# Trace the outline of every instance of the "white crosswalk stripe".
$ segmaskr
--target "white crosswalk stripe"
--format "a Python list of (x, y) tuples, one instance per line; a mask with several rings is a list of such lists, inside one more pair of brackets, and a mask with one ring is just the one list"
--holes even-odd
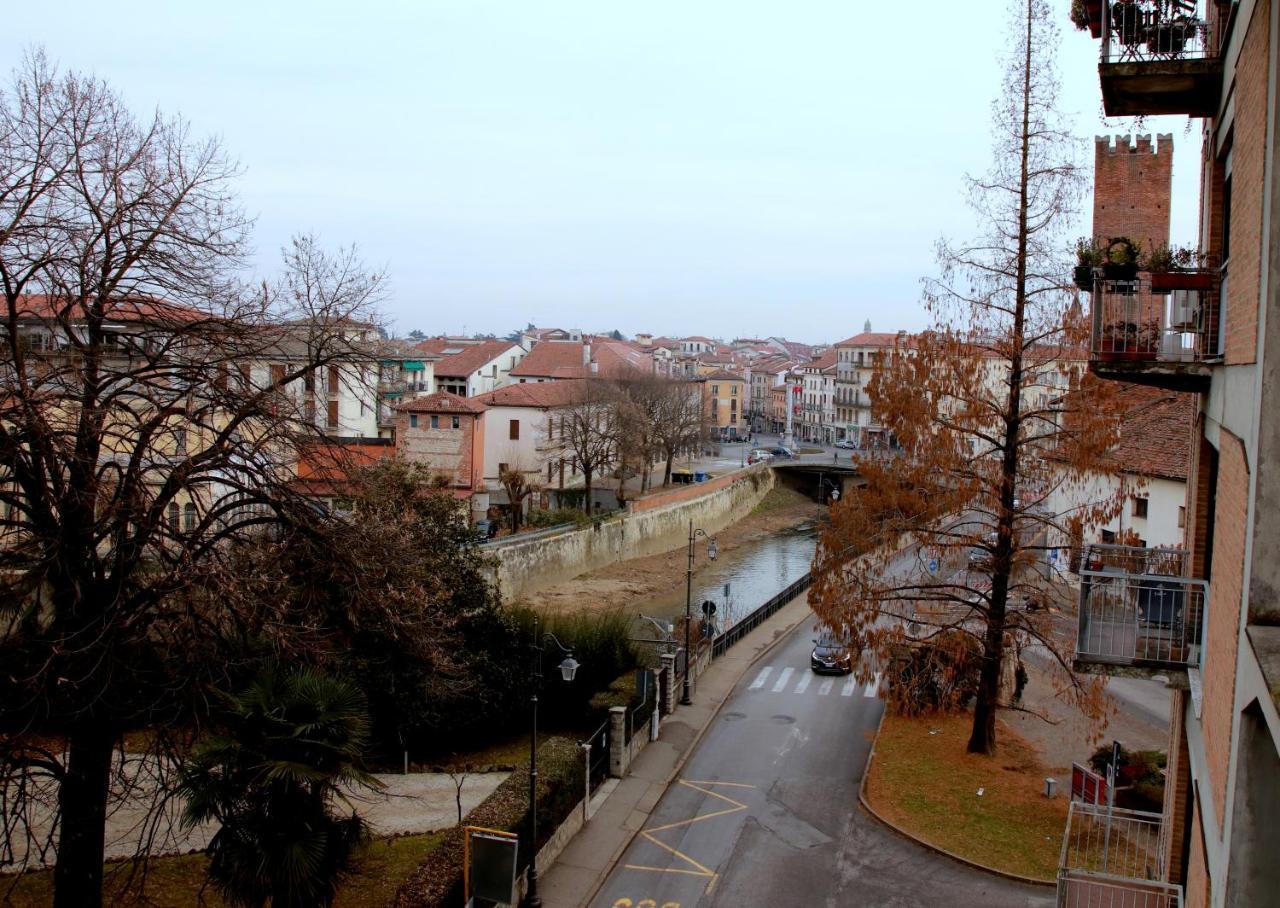
[(799, 694), (803, 694), (807, 689), (813, 677), (812, 672), (805, 672), (796, 686), (793, 693)]
[(772, 666), (765, 666), (759, 673), (749, 687), (749, 689), (758, 689), (763, 687), (772, 671)]
[(772, 689), (775, 694), (784, 690), (794, 671), (793, 667), (785, 667), (782, 671)]
[(876, 696), (881, 680), (881, 672), (876, 672), (872, 681), (864, 688), (864, 697), (868, 698), (872, 698)]
[(829, 678), (824, 680), (818, 691), (819, 696), (826, 696), (830, 693), (834, 685), (834, 679)]
[(851, 676), (845, 683), (841, 691), (841, 696), (846, 697), (851, 697), (857, 686), (856, 677)]

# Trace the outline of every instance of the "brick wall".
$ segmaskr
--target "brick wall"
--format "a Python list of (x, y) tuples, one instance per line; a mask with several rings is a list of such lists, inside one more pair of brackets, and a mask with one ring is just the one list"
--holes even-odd
[(1132, 143), (1129, 136), (1118, 136), (1113, 146), (1110, 137), (1096, 137), (1095, 144), (1093, 235), (1099, 237), (1127, 236), (1140, 242), (1145, 250), (1156, 244), (1167, 244), (1169, 239), (1171, 184), (1173, 145), (1172, 135), (1161, 134), (1154, 147), (1149, 135), (1139, 135)]
[(1234, 691), (1241, 611), (1249, 474), (1243, 442), (1223, 428), (1220, 434), (1219, 463), (1215, 503), (1212, 573), (1210, 587), (1207, 639), (1202, 661), (1204, 693), (1202, 720), (1209, 780), (1219, 825), (1215, 834), (1220, 836), (1224, 819), (1234, 711)]
[(1232, 197), (1230, 253), (1226, 315), (1225, 360), (1228, 364), (1254, 362), (1256, 357), (1260, 280), (1262, 214), (1265, 195), (1259, 190), (1263, 185), (1266, 148), (1267, 91), (1270, 2), (1259, 2), (1254, 10), (1235, 71), (1236, 97), (1232, 142)]
[[(446, 476), (453, 487), (472, 488), (475, 478), (483, 473), (482, 453), (482, 436), (478, 430), (477, 422), (483, 418), (467, 413), (443, 412), (438, 414), (416, 413), (418, 427), (410, 427), (410, 414), (401, 412), (397, 415), (396, 436), (397, 456), (406, 461), (422, 465), (431, 471)], [(432, 415), (437, 415), (439, 427), (434, 429), (429, 426)], [(452, 420), (456, 415), (459, 419), (459, 429), (452, 429)]]
[(1189, 858), (1187, 879), (1184, 889), (1184, 908), (1208, 908), (1210, 901), (1210, 879), (1207, 866), (1207, 857), (1204, 850), (1200, 811), (1195, 809), (1190, 844), (1191, 853)]
[(1191, 449), (1195, 454), (1190, 465), (1188, 484), (1185, 535), (1185, 546), (1191, 553), (1190, 577), (1207, 578), (1209, 571), (1209, 559), (1211, 542), (1211, 513), (1213, 489), (1216, 479), (1216, 450), (1203, 436), (1203, 420), (1199, 415), (1190, 428), (1193, 435)]
[(1190, 782), (1189, 749), (1184, 727), (1185, 711), (1189, 699), (1187, 691), (1172, 691), (1165, 797), (1163, 813), (1164, 844), (1165, 850), (1164, 861), (1170, 882), (1183, 882), (1184, 846), (1186, 826), (1191, 820), (1188, 814)]

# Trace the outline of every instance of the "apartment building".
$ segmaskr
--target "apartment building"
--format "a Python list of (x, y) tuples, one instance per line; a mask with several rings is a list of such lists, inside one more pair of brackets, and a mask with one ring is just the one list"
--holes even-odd
[(419, 352), (434, 357), (434, 391), (443, 391), (463, 397), (472, 397), (511, 383), (511, 373), (527, 354), (524, 347), (506, 340), (446, 337), (436, 337), (417, 343), (416, 348)]
[(884, 428), (872, 417), (871, 400), (867, 390), (877, 363), (890, 352), (903, 336), (901, 332), (869, 332), (865, 331), (839, 342), (832, 347), (835, 355), (834, 400), (834, 414), (833, 421), (837, 440), (844, 439), (854, 442), (858, 447), (877, 445), (885, 440)]
[[(1172, 555), (1140, 548), (1103, 550), (1083, 565), (1076, 663), (1102, 671), (1160, 673), (1174, 690), (1163, 817), (1124, 816), (1126, 839), (1136, 840), (1144, 823), (1149, 846), (1102, 872), (1068, 850), (1059, 875), (1059, 905), (1262, 906), (1280, 902), (1280, 862), (1267, 824), (1280, 814), (1280, 414), (1280, 315), (1274, 311), (1280, 259), (1276, 68), (1280, 19), (1271, 0), (1169, 3), (1134, 0), (1124, 3), (1084, 2), (1088, 29), (1102, 42), (1099, 75), (1104, 110), (1109, 116), (1187, 115), (1202, 138), (1199, 267), (1122, 274), (1092, 273), (1090, 369), (1100, 377), (1195, 394), (1183, 548)], [(1098, 143), (1099, 176), (1131, 172), (1144, 182), (1122, 181), (1125, 205), (1139, 205), (1160, 149), (1141, 137), (1137, 142)], [(1080, 842), (1088, 824), (1102, 822), (1097, 810), (1073, 805), (1067, 839)], [(1096, 183), (1114, 203), (1116, 186)]]
[(808, 362), (800, 365), (797, 369), (801, 377), (803, 390), (800, 397), (800, 417), (794, 432), (799, 440), (820, 444), (830, 444), (837, 440), (835, 422), (836, 351), (829, 351)]
[(749, 427), (745, 418), (746, 382), (742, 375), (724, 371), (715, 371), (694, 379), (702, 388), (703, 405), (709, 432), (714, 439), (723, 440), (745, 437)]

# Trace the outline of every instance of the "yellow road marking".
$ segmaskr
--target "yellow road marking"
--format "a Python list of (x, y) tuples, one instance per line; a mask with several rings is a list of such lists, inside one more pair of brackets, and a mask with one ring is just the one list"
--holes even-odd
[(653, 833), (689, 826), (695, 823), (747, 810), (749, 806), (704, 786), (722, 786), (740, 788), (755, 788), (756, 786), (743, 783), (685, 780), (681, 779), (677, 783), (727, 803), (732, 807), (694, 816), (685, 820), (642, 829), (639, 835), (696, 869), (673, 867), (664, 868), (629, 864), (623, 865), (628, 869), (689, 875), (706, 878), (710, 881), (705, 891), (709, 894), (714, 888), (719, 876), (716, 872), (656, 837)]

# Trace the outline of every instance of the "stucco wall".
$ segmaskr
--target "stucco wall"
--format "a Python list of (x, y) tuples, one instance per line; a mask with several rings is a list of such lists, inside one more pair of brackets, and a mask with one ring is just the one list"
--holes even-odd
[(774, 484), (774, 472), (763, 463), (740, 472), (723, 485), (718, 482), (708, 490), (695, 486), (673, 490), (671, 503), (608, 520), (595, 525), (536, 540), (514, 540), (489, 547), (488, 552), (499, 560), (494, 577), (505, 602), (619, 561), (670, 551), (686, 543), (689, 521), (712, 534), (747, 515)]

